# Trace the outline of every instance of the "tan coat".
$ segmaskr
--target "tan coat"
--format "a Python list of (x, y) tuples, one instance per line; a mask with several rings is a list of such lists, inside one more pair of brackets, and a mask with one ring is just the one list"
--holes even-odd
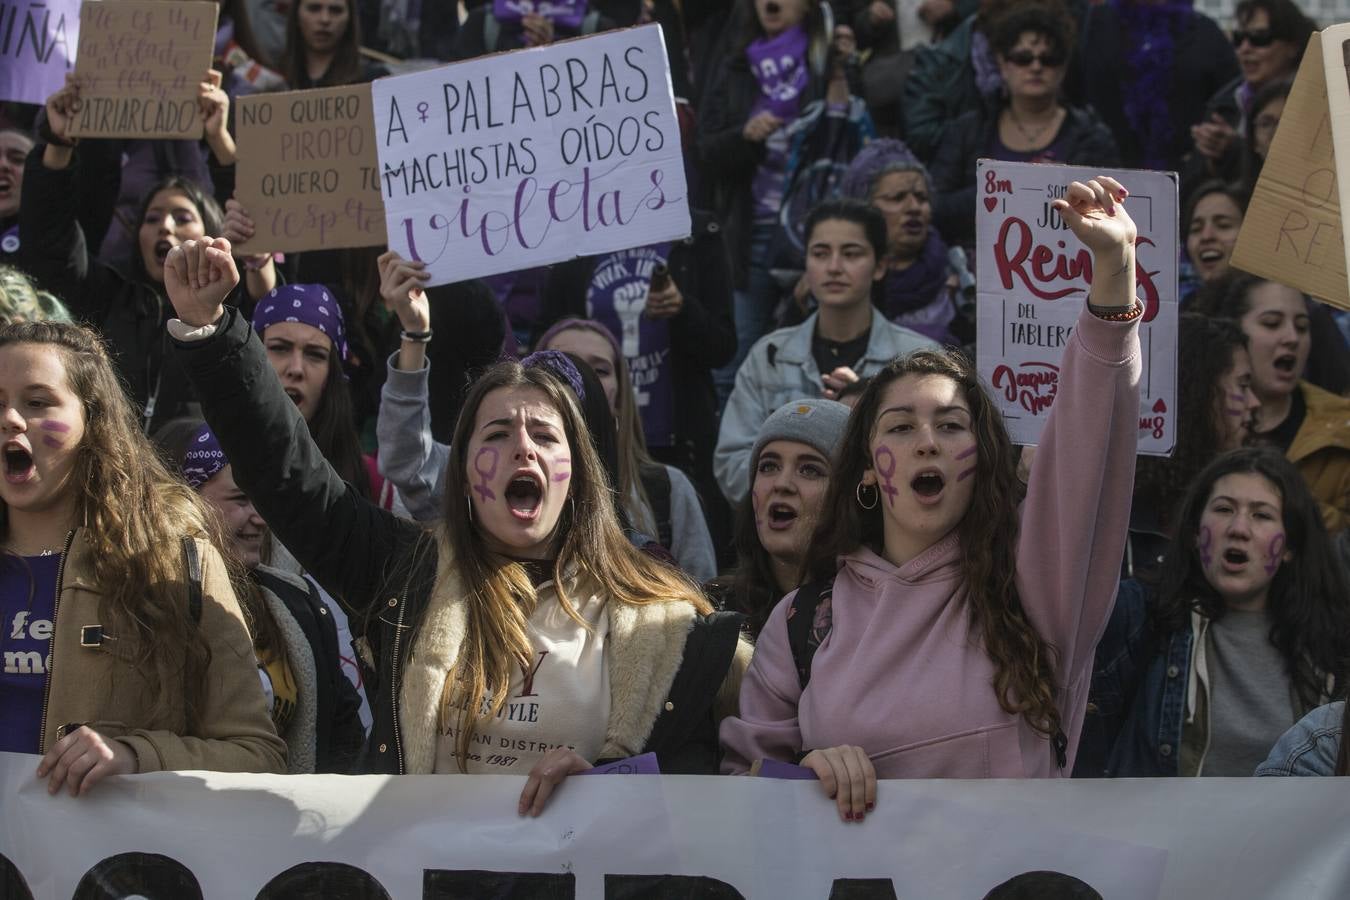
[[(129, 745), (136, 754), (140, 772), (195, 769), (234, 772), (286, 772), (286, 748), (274, 729), (266, 707), (251, 640), (220, 555), (207, 542), (197, 541), (203, 569), (203, 603), (198, 624), (212, 652), (198, 734), (186, 734), (186, 714), (181, 700), (157, 717), (153, 712), (155, 698), (130, 663), (136, 649), (109, 635), (99, 646), (81, 647), (82, 627), (104, 623), (99, 611), (102, 592), (94, 581), (92, 548), (78, 529), (62, 567), (61, 586), (51, 645), (48, 697), (40, 752), (45, 753), (68, 724), (83, 724)], [(184, 568), (183, 603), (189, 603)]]
[(1287, 452), (1287, 458), (1296, 465), (1321, 509), (1326, 527), (1333, 534), (1350, 526), (1350, 400), (1317, 387), (1305, 381), (1300, 383), (1306, 407), (1305, 418)]

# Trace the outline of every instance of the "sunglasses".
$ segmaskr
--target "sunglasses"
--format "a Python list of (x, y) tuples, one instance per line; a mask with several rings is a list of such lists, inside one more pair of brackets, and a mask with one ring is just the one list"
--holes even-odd
[(1037, 54), (1027, 50), (1019, 50), (1006, 54), (1005, 59), (1010, 63), (1019, 67), (1028, 67), (1037, 62), (1046, 68), (1057, 68), (1063, 65), (1067, 59), (1061, 51), (1053, 51)]
[(1277, 38), (1271, 30), (1267, 28), (1247, 31), (1239, 29), (1232, 32), (1232, 43), (1235, 48), (1240, 48), (1244, 42), (1249, 42), (1255, 48), (1262, 48), (1269, 47)]

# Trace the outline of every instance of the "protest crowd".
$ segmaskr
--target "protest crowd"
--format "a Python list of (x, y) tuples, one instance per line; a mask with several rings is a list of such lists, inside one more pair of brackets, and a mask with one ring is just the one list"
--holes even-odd
[[(767, 774), (783, 765), (807, 769), (847, 823), (865, 823), (883, 779), (1346, 775), (1350, 659), (1350, 313), (1232, 263), (1239, 235), (1310, 38), (1321, 28), (1294, 0), (1239, 0), (1224, 28), (1189, 3), (1142, 0), (460, 0), (220, 0), (212, 55), (177, 71), (193, 91), (198, 139), (142, 138), (95, 109), (92, 85), (73, 69), (40, 104), (0, 103), (0, 751), (29, 754), (51, 793), (87, 794), (106, 777), (156, 771), (523, 775), (518, 813), (538, 816), (571, 774), (651, 752), (662, 774)], [(264, 210), (244, 191), (246, 105), (275, 92), (361, 86), (417, 71), (649, 24), (661, 26), (688, 209), (688, 235), (477, 277), (454, 277), (394, 242), (278, 251)], [(994, 209), (976, 160), (1085, 167), (1045, 209), (1082, 248), (1091, 286), (1058, 336), (1056, 376), (1036, 441), (1014, 440), (997, 384), (978, 365), (982, 209)], [(1167, 453), (1140, 455), (1141, 327), (1157, 328), (1135, 256), (1150, 215), (1129, 170), (1177, 173), (1175, 262), (1175, 392)], [(449, 136), (440, 174), (530, 166), (523, 154), (454, 157)], [(376, 174), (387, 207), (424, 172)], [(332, 111), (319, 100), (298, 110), (318, 121)]]

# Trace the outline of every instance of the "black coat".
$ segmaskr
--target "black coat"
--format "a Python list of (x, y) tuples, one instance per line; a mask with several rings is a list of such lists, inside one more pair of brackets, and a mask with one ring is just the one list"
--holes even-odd
[[(398, 711), (403, 668), (415, 631), (432, 598), (437, 572), (437, 542), (431, 533), (372, 504), (337, 476), (310, 438), (306, 424), (272, 372), (262, 344), (237, 310), (227, 308), (214, 336), (194, 343), (175, 343), (176, 353), (200, 395), (204, 415), (230, 461), (235, 477), (279, 539), (307, 571), (347, 610), (352, 629), (369, 652), (363, 656), (374, 720), (367, 769), (373, 773), (400, 774), (406, 769)], [(657, 718), (644, 751), (657, 753), (663, 773), (716, 774), (719, 752), (712, 703), (730, 659), (720, 638), (737, 631), (740, 622), (715, 618), (695, 620), (666, 708)]]
[(357, 772), (366, 734), (359, 715), (361, 697), (342, 671), (336, 626), (332, 616), (313, 585), (307, 582), (302, 590), (296, 577), (262, 566), (250, 571), (251, 578), (280, 599), (303, 632), (313, 656), (317, 679), (316, 692), (315, 773), (353, 774)]

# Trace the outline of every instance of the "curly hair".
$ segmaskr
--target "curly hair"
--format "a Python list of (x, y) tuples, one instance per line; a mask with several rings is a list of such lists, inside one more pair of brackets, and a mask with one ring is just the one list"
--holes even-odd
[(1178, 332), (1177, 413), (1178, 433), (1173, 455), (1169, 458), (1142, 456), (1137, 461), (1134, 498), (1156, 511), (1163, 528), (1168, 528), (1175, 507), (1194, 477), (1219, 454), (1225, 450), (1221, 424), (1225, 404), (1220, 379), (1233, 368), (1235, 351), (1247, 348), (1247, 338), (1235, 321), (1214, 319), (1192, 313), (1180, 315)]
[(1008, 714), (1019, 715), (1036, 731), (1050, 738), (1061, 730), (1061, 714), (1056, 701), (1056, 653), (1030, 622), (1020, 601), (1015, 581), (1020, 484), (1016, 476), (1016, 457), (1000, 411), (981, 384), (974, 364), (958, 350), (920, 350), (894, 360), (872, 378), (851, 416), (805, 566), (807, 578), (830, 579), (837, 573), (837, 558), (866, 546), (878, 551), (885, 545), (881, 507), (865, 510), (855, 500), (855, 489), (870, 465), (870, 443), (887, 387), (905, 376), (939, 375), (957, 383), (970, 410), (978, 449), (972, 503), (957, 526), (965, 591), (958, 600), (967, 606), (971, 622), (996, 670), (992, 686), (1001, 706)]
[[(223, 546), (206, 506), (186, 484), (170, 472), (140, 427), (139, 417), (126, 396), (102, 340), (88, 327), (42, 320), (0, 326), (0, 347), (36, 344), (61, 354), (69, 387), (82, 403), (85, 431), (77, 453), (69, 489), (75, 493), (75, 514), (91, 547), (95, 580), (102, 592), (101, 612), (110, 624), (109, 632), (133, 637), (122, 645), (135, 648), (134, 666), (156, 696), (155, 715), (167, 714), (175, 697), (185, 698), (188, 733), (196, 731), (207, 685), (210, 650), (200, 628), (189, 619), (181, 541), (184, 536), (207, 539), (220, 551)], [(9, 537), (8, 507), (0, 500), (0, 537)]]
[(1232, 474), (1256, 474), (1267, 480), (1281, 498), (1287, 552), (1293, 557), (1279, 566), (1270, 585), (1267, 600), (1271, 643), (1279, 650), (1299, 699), (1310, 707), (1320, 704), (1328, 693), (1344, 692), (1350, 655), (1350, 592), (1315, 502), (1298, 470), (1277, 450), (1266, 446), (1232, 450), (1212, 462), (1194, 479), (1181, 504), (1174, 534), (1166, 553), (1151, 608), (1150, 622), (1160, 643), (1177, 631), (1188, 629), (1193, 610), (1213, 621), (1222, 619), (1228, 608), (1203, 571), (1197, 541), (1201, 518), (1217, 480)]
[(1076, 30), (1074, 20), (1062, 4), (1054, 3), (1034, 2), (1015, 4), (991, 19), (987, 31), (991, 48), (1001, 56), (1005, 56), (1012, 51), (1023, 34), (1030, 33), (1043, 37), (1054, 50), (1062, 54), (1067, 59), (1075, 50)]

